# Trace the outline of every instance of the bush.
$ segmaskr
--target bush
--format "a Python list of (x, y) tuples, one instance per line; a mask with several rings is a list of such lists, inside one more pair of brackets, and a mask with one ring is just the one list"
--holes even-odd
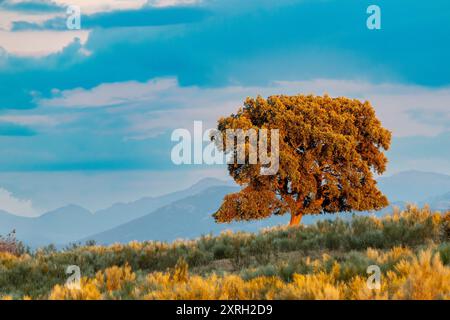
[(440, 257), (442, 261), (445, 265), (450, 265), (450, 243), (444, 243), (439, 246), (438, 251), (440, 255)]
[[(437, 298), (448, 297), (447, 287), (443, 285), (428, 296), (421, 296), (413, 285), (419, 285), (421, 280), (436, 284), (446, 279), (450, 262), (450, 244), (448, 240), (449, 214), (441, 215), (431, 212), (428, 208), (420, 209), (410, 207), (405, 210), (383, 218), (355, 216), (349, 221), (338, 219), (318, 222), (314, 225), (293, 228), (277, 227), (264, 230), (257, 234), (225, 232), (216, 237), (209, 235), (193, 241), (179, 240), (172, 243), (156, 242), (132, 242), (128, 244), (72, 246), (59, 252), (53, 245), (29, 253), (13, 236), (1, 238), (4, 243), (14, 243), (14, 249), (0, 250), (0, 297), (19, 299), (30, 297), (34, 299), (62, 298), (67, 299), (122, 299), (175, 297), (224, 298), (228, 297), (267, 298), (372, 298), (391, 298), (402, 297)], [(398, 284), (383, 289), (378, 293), (368, 291), (365, 285), (367, 266), (377, 264), (387, 277)], [(82, 293), (73, 292), (64, 286), (67, 276), (65, 272), (68, 265), (80, 265), (82, 276)], [(171, 276), (176, 269), (185, 282), (176, 284)], [(420, 266), (424, 266), (429, 273), (414, 276)], [(107, 288), (107, 280), (121, 285)], [(420, 251), (432, 254), (421, 258)], [(429, 265), (439, 268), (433, 272)], [(188, 274), (187, 265), (192, 266)]]
[(215, 244), (212, 249), (214, 258), (215, 259), (222, 259), (231, 258), (233, 254), (233, 249), (231, 246), (221, 242)]
[(29, 249), (25, 247), (22, 243), (16, 239), (16, 234), (14, 229), (13, 231), (5, 236), (0, 235), (0, 252), (4, 252), (9, 253), (13, 255), (20, 255), (25, 253), (29, 251)]

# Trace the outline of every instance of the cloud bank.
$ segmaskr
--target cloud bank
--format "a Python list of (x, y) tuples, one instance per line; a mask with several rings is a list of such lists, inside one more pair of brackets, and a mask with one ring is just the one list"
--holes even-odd
[(31, 201), (27, 200), (19, 199), (13, 196), (12, 193), (5, 189), (0, 188), (0, 210), (17, 215), (22, 216), (31, 217), (39, 215), (34, 208)]

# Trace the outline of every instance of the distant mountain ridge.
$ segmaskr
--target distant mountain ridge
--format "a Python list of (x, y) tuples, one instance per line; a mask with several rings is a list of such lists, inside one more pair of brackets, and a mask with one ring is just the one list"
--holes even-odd
[(229, 185), (229, 183), (218, 179), (210, 178), (206, 178), (186, 189), (157, 197), (147, 197), (128, 203), (117, 203), (106, 209), (98, 211), (94, 214), (82, 207), (75, 205), (68, 205), (48, 212), (38, 217), (22, 217), (14, 215), (4, 211), (0, 211), (0, 234), (5, 234), (16, 229), (18, 239), (33, 247), (46, 245), (52, 243), (57, 245), (61, 245), (76, 241), (88, 235), (101, 232), (110, 229), (127, 222), (140, 217), (165, 205), (200, 192), (213, 186)]
[(7, 213), (0, 214), (0, 233), (3, 234), (7, 233), (14, 229), (17, 233), (18, 238), (28, 244), (33, 245), (43, 245), (53, 243), (58, 244), (67, 242), (67, 239), (76, 239), (86, 234), (86, 232), (96, 232), (95, 226), (88, 222), (93, 216), (91, 212), (79, 206), (73, 205), (69, 205), (43, 214), (42, 216), (30, 218), (24, 217), (20, 217)]
[(413, 171), (405, 171), (386, 177), (382, 177), (378, 179), (378, 185), (381, 191), (386, 194), (391, 202), (399, 201), (414, 202), (418, 203), (443, 194), (450, 191), (450, 175), (441, 174), (429, 172)]
[(135, 201), (127, 203), (117, 203), (106, 209), (100, 210), (95, 213), (94, 216), (95, 223), (101, 224), (104, 230), (106, 230), (113, 227), (127, 222), (145, 215), (152, 211), (178, 200), (198, 193), (211, 187), (223, 185), (230, 185), (230, 183), (214, 178), (206, 178), (199, 181), (190, 187), (186, 189), (157, 197), (145, 197)]
[[(250, 231), (255, 231), (263, 227), (287, 223), (289, 217), (279, 216), (260, 221), (225, 224), (216, 224), (210, 215), (218, 209), (225, 194), (239, 190), (234, 184), (216, 179), (208, 178), (200, 181), (187, 189), (157, 197), (147, 197), (127, 203), (117, 203), (106, 209), (98, 211), (94, 214), (82, 207), (75, 205), (69, 205), (46, 213), (39, 217), (30, 218), (17, 216), (0, 210), (0, 234), (5, 234), (15, 229), (19, 239), (34, 247), (50, 244), (63, 245), (76, 241), (92, 239), (101, 243), (124, 242), (132, 240), (173, 240), (180, 237), (185, 238), (197, 237), (203, 234), (219, 232), (226, 229)], [(450, 176), (441, 174), (415, 171), (408, 171), (378, 179), (378, 184), (381, 191), (387, 195), (391, 203), (390, 207), (375, 213), (377, 215), (383, 215), (391, 211), (393, 206), (404, 207), (407, 203), (415, 203), (421, 206), (428, 202), (433, 210), (450, 210)], [(319, 216), (305, 216), (301, 222), (307, 224), (327, 217), (319, 214)], [(338, 215), (347, 218), (345, 214)]]
[(84, 238), (82, 242), (88, 240), (93, 240), (101, 244), (110, 244), (116, 242), (120, 242), (124, 243), (135, 240), (140, 241), (150, 240), (171, 241), (180, 238), (186, 239), (194, 238), (211, 233), (216, 234), (224, 230), (228, 230), (256, 231), (264, 227), (285, 223), (286, 217), (278, 216), (264, 220), (248, 222), (237, 222), (229, 224), (217, 224), (211, 216), (219, 207), (225, 195), (240, 190), (236, 187), (212, 187), (203, 192), (180, 200), (159, 209), (140, 218), (136, 219), (107, 231)]
[[(205, 234), (211, 233), (215, 234), (226, 229), (246, 231), (255, 231), (264, 227), (287, 223), (288, 218), (284, 216), (275, 216), (268, 219), (252, 222), (242, 222), (227, 224), (216, 224), (210, 214), (217, 210), (224, 196), (231, 192), (236, 192), (239, 188), (211, 188), (200, 194), (180, 200), (159, 209), (138, 219), (133, 220), (110, 230), (83, 239), (84, 241), (90, 239), (102, 244), (110, 244), (114, 242), (121, 242), (153, 240), (170, 241), (180, 238), (190, 239)], [(405, 194), (404, 188), (419, 198), (409, 202), (424, 205), (425, 201), (420, 199), (433, 200), (426, 202), (433, 208), (437, 210), (449, 210), (450, 206), (445, 207), (447, 198), (443, 195), (430, 199), (428, 195), (438, 193), (445, 189), (450, 190), (450, 176), (424, 172), (412, 171), (406, 171), (379, 180), (380, 189), (394, 199), (403, 199)], [(404, 208), (407, 202), (402, 200), (392, 201), (389, 207), (375, 213), (380, 217), (392, 211), (393, 206)], [(314, 216), (308, 215), (303, 217), (302, 223), (309, 224), (324, 218), (335, 218), (337, 215), (318, 215)], [(350, 218), (349, 214), (343, 213), (338, 215), (345, 219)], [(400, 185), (400, 181), (406, 181), (406, 185)], [(433, 181), (437, 182), (435, 187)], [(415, 184), (410, 187), (411, 182)], [(397, 187), (402, 190), (397, 191)]]
[(429, 204), (431, 208), (442, 211), (449, 210), (450, 210), (450, 192), (445, 193), (439, 196), (432, 197), (425, 201), (423, 201), (419, 204), (422, 205)]

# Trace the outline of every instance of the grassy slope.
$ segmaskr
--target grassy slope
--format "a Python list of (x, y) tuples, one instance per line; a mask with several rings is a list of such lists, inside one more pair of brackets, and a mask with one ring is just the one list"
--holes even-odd
[[(310, 227), (267, 229), (258, 234), (244, 233), (224, 233), (217, 237), (206, 236), (192, 241), (177, 241), (171, 244), (154, 242), (134, 243), (124, 245), (76, 247), (59, 252), (42, 251), (17, 257), (6, 253), (0, 253), (0, 295), (6, 298), (61, 299), (75, 298), (80, 299), (173, 299), (177, 298), (216, 299), (246, 298), (251, 299), (353, 299), (380, 298), (385, 299), (400, 298), (429, 299), (450, 298), (450, 212), (444, 215), (433, 213), (426, 209), (409, 208), (404, 212), (380, 219), (372, 217), (354, 217), (349, 223), (341, 220), (319, 222)], [(66, 279), (65, 268), (69, 265), (79, 265), (83, 277), (81, 290), (69, 289), (63, 285)], [(378, 265), (382, 272), (381, 290), (369, 290), (366, 285), (367, 275), (366, 270), (369, 265)]]

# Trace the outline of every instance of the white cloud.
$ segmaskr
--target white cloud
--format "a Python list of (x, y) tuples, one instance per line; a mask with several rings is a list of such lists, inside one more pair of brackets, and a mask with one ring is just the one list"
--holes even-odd
[(182, 5), (189, 5), (196, 4), (201, 2), (201, 0), (148, 0), (148, 5), (156, 7), (166, 7)]
[(43, 114), (30, 114), (26, 115), (20, 114), (15, 113), (21, 111), (12, 111), (12, 113), (7, 114), (0, 116), (0, 122), (12, 123), (17, 125), (30, 127), (34, 129), (38, 129), (40, 133), (46, 132), (50, 132), (54, 129), (75, 121), (79, 118), (76, 114), (51, 114), (47, 115)]
[(18, 21), (25, 21), (31, 23), (35, 23), (39, 24), (52, 19), (62, 14), (58, 13), (46, 13), (34, 14), (23, 12), (19, 12), (1, 9), (0, 14), (0, 30), (10, 30), (13, 22)]
[(2, 210), (16, 215), (23, 216), (32, 217), (38, 215), (36, 211), (33, 207), (31, 200), (25, 200), (14, 197), (12, 193), (5, 189), (0, 188), (0, 210)]
[(225, 168), (204, 167), (197, 169), (189, 168), (189, 170), (170, 170), (154, 171), (150, 170), (112, 171), (92, 171), (88, 172), (78, 171), (71, 171), (67, 172), (59, 171), (47, 172), (43, 171), (23, 172), (0, 172), (0, 181), (19, 189), (25, 189), (33, 200), (33, 207), (37, 208), (39, 212), (46, 212), (72, 203), (80, 205), (92, 211), (103, 209), (117, 202), (128, 202), (137, 200), (143, 197), (158, 196), (186, 188), (203, 178), (214, 177), (224, 180), (231, 180)]
[[(10, 54), (21, 56), (29, 56), (36, 57), (45, 56), (57, 52), (61, 50), (76, 38), (80, 38), (82, 45), (86, 42), (89, 32), (88, 30), (73, 30), (55, 31), (49, 30), (11, 31), (13, 22), (17, 22), (22, 21), (33, 24), (40, 24), (46, 21), (65, 16), (65, 12), (50, 12), (52, 13), (36, 12), (30, 13), (22, 11), (4, 10), (3, 8), (0, 12), (0, 47)], [(11, 3), (19, 3), (25, 1), (8, 1)]]
[(89, 30), (74, 30), (72, 31), (18, 31), (16, 32), (0, 31), (0, 46), (9, 53), (19, 56), (32, 56), (36, 57), (41, 56), (45, 56), (60, 51), (76, 39), (77, 37), (83, 46), (86, 42), (89, 34)]
[[(109, 107), (106, 112), (127, 118), (130, 123), (130, 137), (139, 138), (152, 137), (172, 128), (191, 126), (194, 120), (204, 120), (208, 126), (214, 126), (219, 116), (233, 113), (247, 96), (283, 94), (313, 93), (319, 95), (327, 93), (333, 96), (344, 96), (371, 101), (384, 126), (393, 131), (394, 135), (398, 137), (404, 136), (425, 135), (432, 136), (449, 130), (448, 122), (430, 123), (429, 119), (421, 119), (420, 114), (447, 114), (450, 106), (450, 88), (432, 88), (410, 85), (386, 83), (381, 85), (367, 82), (344, 80), (321, 79), (295, 82), (276, 82), (269, 86), (261, 87), (251, 87), (233, 86), (221, 88), (203, 88), (195, 86), (181, 87), (174, 78), (168, 79), (154, 79), (144, 83), (134, 81), (102, 84), (89, 90), (79, 88), (60, 92), (54, 99), (41, 100), (41, 106), (56, 106), (70, 108), (96, 108)], [(411, 115), (415, 112), (416, 116)]]
[[(61, 11), (48, 13), (42, 12), (34, 12), (30, 13), (21, 11), (7, 10), (2, 9), (0, 12), (0, 46), (10, 54), (21, 56), (29, 56), (36, 57), (45, 56), (57, 52), (61, 50), (76, 38), (80, 39), (82, 44), (85, 44), (91, 30), (69, 30), (57, 31), (51, 30), (11, 31), (13, 22), (24, 21), (30, 23), (41, 24), (46, 21), (65, 16), (64, 8), (68, 6), (79, 6), (81, 11), (81, 20), (84, 15), (121, 10), (132, 10), (141, 8), (145, 6), (164, 7), (193, 4), (201, 2), (198, 0), (97, 0), (53, 0), (54, 3), (62, 7)], [(11, 3), (17, 3), (26, 2), (21, 0), (10, 0)], [(81, 53), (89, 55), (90, 53), (83, 49)]]
[[(0, 29), (10, 30), (13, 21), (26, 21), (30, 23), (41, 23), (59, 16), (65, 16), (64, 8), (71, 6), (79, 6), (82, 14), (93, 14), (101, 12), (108, 12), (122, 10), (132, 10), (139, 9), (145, 6), (156, 7), (165, 7), (197, 4), (202, 2), (202, 0), (94, 0), (51, 0), (54, 4), (58, 5), (62, 8), (56, 12), (51, 12), (47, 13), (43, 12), (26, 12), (9, 9), (0, 11)], [(15, 4), (29, 2), (29, 0), (9, 0), (8, 3)]]
[(52, 126), (57, 124), (58, 122), (56, 118), (48, 116), (40, 115), (3, 115), (5, 116), (0, 116), (0, 121), (8, 122), (17, 124), (22, 125), (39, 125)]
[(55, 3), (65, 6), (71, 5), (75, 5), (80, 7), (82, 13), (90, 14), (94, 13), (111, 11), (122, 10), (126, 10), (137, 9), (141, 8), (146, 5), (156, 7), (166, 7), (182, 5), (187, 5), (199, 3), (202, 1), (200, 0), (94, 0), (54, 0)]
[(71, 108), (92, 108), (109, 107), (127, 104), (135, 104), (140, 102), (162, 100), (162, 93), (172, 91), (178, 87), (176, 79), (158, 79), (142, 83), (134, 81), (102, 84), (91, 90), (87, 90), (80, 88), (69, 90), (60, 91), (56, 90), (58, 97), (51, 99), (45, 99), (41, 100), (41, 105), (49, 107), (59, 106)]
[(141, 8), (146, 2), (146, 0), (91, 0), (54, 0), (54, 2), (62, 6), (68, 6), (70, 5), (79, 6), (82, 14), (91, 14), (100, 12), (104, 12), (117, 10), (136, 9)]

